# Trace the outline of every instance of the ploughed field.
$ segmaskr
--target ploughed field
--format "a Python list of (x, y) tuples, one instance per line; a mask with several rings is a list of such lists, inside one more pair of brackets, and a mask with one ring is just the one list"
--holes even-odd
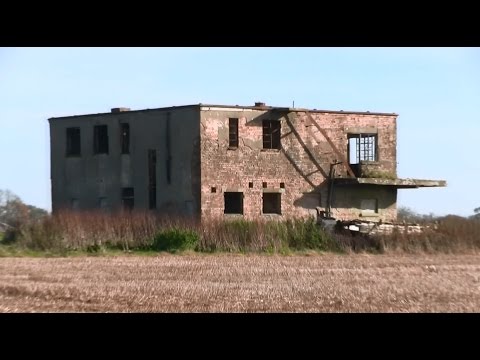
[(480, 255), (369, 255), (361, 254), (343, 255), (329, 254), (285, 255), (262, 255), (196, 254), (180, 255), (160, 254), (156, 256), (92, 256), (57, 258), (0, 258), (0, 312), (480, 312)]

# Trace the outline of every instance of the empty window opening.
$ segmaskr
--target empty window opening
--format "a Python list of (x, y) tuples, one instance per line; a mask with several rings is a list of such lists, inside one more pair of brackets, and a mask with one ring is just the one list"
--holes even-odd
[(123, 209), (128, 210), (132, 210), (134, 207), (134, 188), (130, 187), (126, 188), (122, 188), (122, 203)]
[(349, 164), (358, 164), (362, 161), (377, 161), (377, 134), (350, 134), (348, 137)]
[(170, 112), (167, 113), (166, 124), (166, 143), (165, 141), (166, 147), (166, 175), (167, 183), (171, 185), (171, 164), (172, 160), (171, 151), (171, 130), (170, 126), (171, 114)]
[(94, 127), (94, 154), (108, 154), (109, 150), (108, 131), (108, 129), (107, 125), (98, 125)]
[(76, 210), (79, 209), (79, 200), (76, 198), (72, 198), (70, 202), (71, 204), (71, 208), (72, 210)]
[(229, 118), (229, 147), (232, 148), (237, 148), (238, 146), (238, 118)]
[(280, 121), (276, 120), (263, 120), (262, 124), (263, 126), (263, 149), (280, 149), (280, 133), (281, 128)]
[(263, 182), (262, 185), (263, 188), (267, 188), (267, 182)]
[(216, 193), (216, 187), (211, 187), (211, 193)]
[(72, 128), (67, 128), (66, 131), (66, 140), (67, 138), (66, 147), (66, 155), (69, 156), (80, 156), (81, 154), (80, 128), (76, 127)]
[(378, 200), (376, 199), (362, 199), (361, 202), (361, 209), (362, 215), (373, 215), (378, 214)]
[(129, 148), (130, 142), (130, 131), (129, 124), (127, 123), (121, 123), (121, 153), (124, 154), (129, 154), (130, 152)]
[(281, 215), (281, 193), (263, 193), (263, 208), (262, 210), (263, 214), (277, 214)]
[(253, 188), (253, 182), (249, 182), (249, 188)]
[(224, 213), (227, 214), (243, 214), (243, 193), (241, 192), (225, 192), (224, 195)]
[(285, 188), (285, 183), (283, 182), (280, 183), (280, 188)]
[(156, 209), (156, 149), (148, 149), (148, 180), (149, 202), (149, 209)]

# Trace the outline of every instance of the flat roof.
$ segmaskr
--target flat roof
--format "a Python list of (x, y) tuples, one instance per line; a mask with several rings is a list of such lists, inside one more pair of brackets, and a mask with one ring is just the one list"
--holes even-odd
[(58, 119), (94, 116), (115, 115), (141, 112), (165, 110), (171, 110), (192, 107), (197, 107), (201, 108), (206, 107), (239, 110), (246, 109), (264, 111), (289, 112), (301, 112), (324, 113), (347, 114), (377, 115), (384, 116), (398, 116), (398, 114), (394, 113), (371, 112), (367, 111), (355, 111), (333, 110), (306, 109), (302, 108), (266, 106), (250, 106), (230, 105), (226, 105), (204, 104), (201, 103), (197, 104), (174, 106), (148, 109), (132, 110), (117, 112), (111, 112), (87, 114), (63, 116), (59, 117), (52, 117), (47, 120)]

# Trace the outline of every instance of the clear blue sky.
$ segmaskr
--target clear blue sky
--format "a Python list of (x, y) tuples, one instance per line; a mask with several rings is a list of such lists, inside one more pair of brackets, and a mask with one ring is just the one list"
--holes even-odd
[(276, 106), (290, 106), (294, 100), (296, 107), (343, 110), (398, 112), (398, 177), (448, 180), (448, 187), (407, 190), (399, 190), (399, 205), (407, 206), (421, 213), (470, 215), (480, 204), (480, 143), (478, 139), (480, 135), (480, 48), (0, 48), (0, 189), (9, 189), (21, 197), (24, 202), (51, 210), (48, 118), (78, 114), (109, 112), (111, 108), (122, 106), (138, 109), (197, 103), (252, 105), (257, 100)]

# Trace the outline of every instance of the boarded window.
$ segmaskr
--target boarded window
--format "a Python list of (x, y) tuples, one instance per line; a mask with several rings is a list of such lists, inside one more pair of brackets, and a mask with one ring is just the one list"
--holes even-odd
[(349, 150), (349, 164), (358, 164), (362, 161), (377, 161), (377, 134), (349, 134), (348, 144)]
[(243, 214), (243, 193), (241, 192), (225, 192), (224, 195), (224, 213), (227, 214)]
[(263, 120), (262, 125), (263, 123), (263, 149), (280, 149), (280, 132), (281, 128), (280, 121), (274, 120)]
[(148, 177), (149, 181), (148, 185), (149, 193), (149, 208), (151, 209), (155, 209), (156, 207), (156, 150), (154, 149), (149, 149), (148, 152)]
[(130, 140), (130, 133), (129, 124), (127, 123), (122, 123), (121, 126), (121, 153), (124, 154), (129, 154), (130, 152), (129, 148)]
[(80, 128), (76, 127), (72, 127), (74, 128), (67, 128), (66, 131), (66, 155), (69, 156), (80, 156), (81, 154), (81, 147)]
[(108, 129), (107, 125), (98, 125), (94, 127), (94, 154), (108, 154), (109, 150), (108, 131)]
[(263, 214), (277, 214), (281, 215), (281, 193), (263, 193), (263, 208), (262, 210)]
[(237, 148), (238, 146), (238, 118), (230, 118), (229, 121), (229, 147), (232, 148)]
[(378, 214), (378, 203), (377, 199), (362, 199), (361, 202), (361, 209), (362, 215), (373, 215)]
[(122, 188), (122, 205), (125, 210), (132, 210), (134, 207), (134, 188), (130, 187), (126, 188)]

